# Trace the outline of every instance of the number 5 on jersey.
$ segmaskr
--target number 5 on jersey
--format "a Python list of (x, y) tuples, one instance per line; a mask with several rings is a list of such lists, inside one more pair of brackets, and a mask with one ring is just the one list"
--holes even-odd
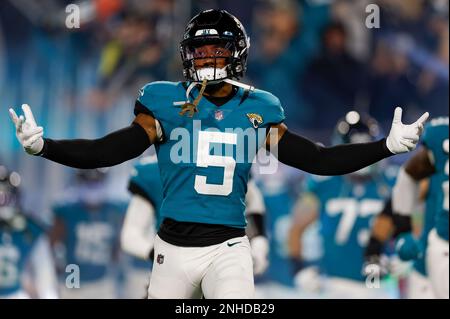
[(233, 133), (216, 132), (204, 131), (200, 131), (198, 137), (197, 160), (197, 167), (207, 168), (208, 167), (223, 167), (224, 171), (223, 184), (207, 184), (207, 177), (202, 175), (196, 175), (194, 188), (199, 194), (227, 196), (232, 192), (233, 186), (233, 180), (236, 164), (235, 160), (232, 156), (210, 155), (210, 147), (212, 143), (219, 144), (224, 144), (237, 145), (237, 134)]

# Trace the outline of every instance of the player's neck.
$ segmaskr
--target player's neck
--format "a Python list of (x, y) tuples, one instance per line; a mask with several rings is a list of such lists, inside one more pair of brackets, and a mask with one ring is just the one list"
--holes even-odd
[(206, 87), (204, 94), (205, 96), (218, 97), (226, 97), (230, 95), (232, 93), (233, 89), (231, 84), (225, 82), (221, 82), (216, 84), (211, 84)]

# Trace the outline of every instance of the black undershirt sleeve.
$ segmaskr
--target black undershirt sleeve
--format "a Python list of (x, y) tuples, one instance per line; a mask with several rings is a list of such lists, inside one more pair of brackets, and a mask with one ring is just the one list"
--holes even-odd
[(102, 138), (91, 140), (82, 139), (66, 140), (59, 140), (45, 139), (44, 148), (38, 155), (50, 160), (69, 167), (85, 169), (89, 169), (114, 166), (139, 156), (151, 145), (151, 143), (146, 132), (140, 125), (134, 123), (128, 127), (122, 129), (109, 134)]
[(278, 143), (278, 160), (285, 164), (302, 170), (309, 173), (319, 175), (342, 175), (357, 171), (376, 162), (393, 155), (387, 148), (385, 138), (376, 142), (350, 144), (346, 144), (330, 147), (324, 147), (314, 143), (307, 139), (290, 132), (286, 131)]

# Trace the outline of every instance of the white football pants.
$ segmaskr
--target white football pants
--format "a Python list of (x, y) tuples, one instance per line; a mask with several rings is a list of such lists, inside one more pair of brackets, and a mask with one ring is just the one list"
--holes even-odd
[(149, 298), (183, 299), (192, 298), (201, 298), (203, 294), (206, 299), (213, 299), (225, 298), (229, 299), (254, 298), (253, 264), (251, 255), (250, 244), (247, 236), (234, 238), (217, 245), (202, 247), (181, 247), (169, 244), (156, 235), (154, 248), (155, 254), (149, 289)]
[(143, 299), (147, 297), (147, 290), (148, 290), (151, 273), (150, 269), (133, 269), (128, 271), (126, 276), (125, 293), (125, 299)]
[(407, 281), (408, 288), (407, 286), (407, 299), (435, 299), (434, 291), (433, 291), (431, 283), (428, 277), (426, 277), (414, 269), (413, 269), (408, 276)]
[(428, 245), (426, 257), (427, 272), (436, 297), (442, 299), (449, 299), (449, 242), (440, 237), (437, 233), (435, 229), (430, 231), (428, 239)]

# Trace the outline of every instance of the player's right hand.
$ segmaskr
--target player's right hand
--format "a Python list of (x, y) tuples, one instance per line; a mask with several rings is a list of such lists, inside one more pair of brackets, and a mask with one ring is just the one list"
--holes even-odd
[(23, 104), (22, 108), (24, 115), (17, 116), (16, 112), (11, 108), (9, 110), (10, 116), (15, 126), (16, 130), (16, 136), (26, 152), (33, 155), (37, 154), (42, 151), (44, 146), (43, 133), (43, 127), (39, 127), (37, 126), (32, 112), (28, 104)]

